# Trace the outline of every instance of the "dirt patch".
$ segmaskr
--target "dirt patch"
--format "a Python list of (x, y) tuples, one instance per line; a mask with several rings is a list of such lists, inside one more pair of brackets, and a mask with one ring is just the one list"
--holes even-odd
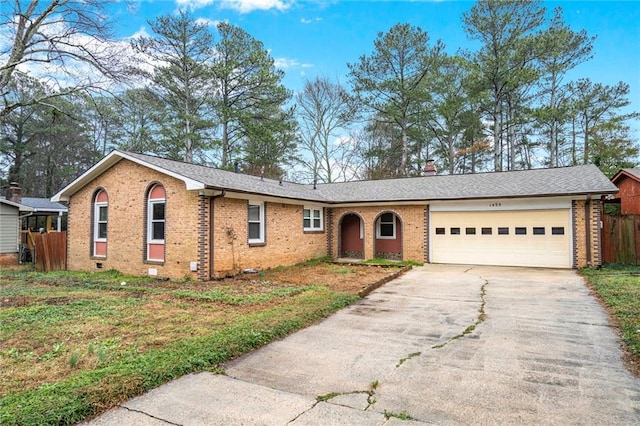
[(144, 283), (136, 283), (131, 285), (140, 288), (150, 288), (183, 291), (209, 291), (222, 286), (225, 290), (237, 295), (260, 294), (281, 287), (317, 285), (324, 286), (334, 291), (363, 295), (367, 289), (376, 288), (410, 268), (401, 266), (353, 264), (320, 263), (311, 265), (300, 265), (262, 270), (255, 273), (244, 273), (235, 277), (203, 282), (152, 281)]
[(315, 265), (306, 265), (283, 268), (268, 269), (255, 274), (245, 274), (238, 278), (241, 281), (249, 281), (262, 280), (300, 285), (319, 285), (328, 287), (330, 290), (355, 294), (361, 294), (362, 291), (399, 272), (403, 269), (401, 266), (393, 267), (374, 265), (340, 264), (326, 263)]
[(0, 308), (16, 307), (29, 305), (31, 302), (31, 298), (26, 296), (14, 296), (10, 297), (8, 296), (0, 298)]
[(47, 305), (57, 306), (64, 305), (68, 304), (72, 299), (68, 297), (52, 297), (54, 298), (50, 298), (44, 299), (44, 303)]

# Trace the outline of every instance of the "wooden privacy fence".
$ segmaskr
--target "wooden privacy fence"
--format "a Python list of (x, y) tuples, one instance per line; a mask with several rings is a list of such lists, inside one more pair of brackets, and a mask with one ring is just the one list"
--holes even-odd
[(35, 237), (35, 266), (37, 270), (46, 272), (66, 269), (66, 263), (67, 259), (66, 255), (67, 251), (66, 248), (67, 236), (66, 232), (49, 232), (51, 233), (40, 234)]
[(620, 263), (634, 265), (640, 265), (640, 215), (624, 215), (620, 216), (604, 215), (603, 219), (602, 240), (603, 263)]

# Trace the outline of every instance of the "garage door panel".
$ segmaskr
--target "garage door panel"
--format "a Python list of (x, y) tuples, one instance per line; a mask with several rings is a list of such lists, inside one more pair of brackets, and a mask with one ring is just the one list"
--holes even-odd
[[(555, 210), (483, 212), (433, 212), (431, 216), (430, 236), (431, 240), (431, 258), (433, 263), (444, 263), (555, 267), (571, 267), (570, 218), (569, 209), (557, 209)], [(500, 228), (508, 230), (508, 234), (502, 236), (499, 232)], [(516, 228), (527, 233), (524, 235), (516, 235)]]

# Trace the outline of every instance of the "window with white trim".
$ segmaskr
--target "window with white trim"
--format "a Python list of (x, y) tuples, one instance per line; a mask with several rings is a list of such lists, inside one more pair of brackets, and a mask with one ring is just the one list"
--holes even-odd
[(149, 220), (148, 239), (149, 243), (164, 244), (165, 240), (165, 200), (149, 200)]
[(248, 208), (248, 244), (260, 244), (265, 242), (264, 217), (264, 202), (249, 201)]
[(95, 241), (103, 242), (107, 240), (108, 209), (108, 203), (104, 202), (100, 204), (99, 202), (95, 204), (95, 219), (96, 217), (94, 233), (95, 237)]
[(304, 231), (323, 231), (323, 209), (321, 208), (304, 207), (303, 212), (303, 227)]
[(162, 184), (157, 184), (150, 189), (147, 200), (147, 227), (146, 231), (147, 237), (147, 260), (152, 261), (158, 261), (163, 262), (165, 258), (166, 198), (166, 193)]
[(103, 190), (99, 190), (95, 195), (94, 201), (93, 222), (93, 255), (97, 257), (106, 257), (107, 232), (108, 224), (108, 198), (106, 192)]
[(396, 239), (396, 218), (394, 213), (383, 213), (378, 219), (376, 225), (376, 237), (379, 239)]

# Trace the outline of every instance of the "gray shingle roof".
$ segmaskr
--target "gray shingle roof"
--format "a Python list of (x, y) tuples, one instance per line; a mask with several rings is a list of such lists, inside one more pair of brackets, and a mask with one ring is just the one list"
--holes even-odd
[(60, 211), (67, 212), (67, 207), (62, 204), (53, 202), (46, 198), (22, 197), (21, 204), (25, 205), (34, 209), (38, 211), (52, 211), (50, 212)]
[(136, 158), (157, 167), (202, 183), (208, 187), (215, 189), (226, 190), (294, 199), (324, 202), (329, 201), (311, 186), (307, 185), (288, 182), (280, 182), (276, 180), (264, 178), (207, 167), (141, 154), (129, 152), (125, 152), (126, 155)]
[(628, 168), (624, 169), (621, 169), (624, 171), (631, 175), (632, 175), (637, 178), (640, 179), (640, 168)]
[[(28, 197), (22, 197), (21, 201), (19, 205), (27, 207), (36, 211), (43, 212), (57, 212), (61, 211), (65, 212), (68, 210), (67, 207), (62, 204), (53, 202), (46, 198)], [(0, 201), (6, 201), (6, 196), (0, 196)]]
[(612, 193), (618, 190), (595, 165), (584, 165), (571, 167), (457, 175), (447, 175), (372, 181), (349, 182), (318, 186), (319, 190), (334, 202), (432, 200), (441, 200), (512, 197), (525, 197)]
[(447, 175), (325, 184), (321, 184), (314, 190), (312, 185), (305, 185), (262, 178), (135, 153), (126, 152), (125, 154), (157, 167), (202, 183), (210, 188), (309, 201), (333, 203), (442, 200), (485, 198), (552, 196), (614, 193), (618, 190), (603, 173), (594, 165), (587, 165), (559, 168), (459, 175)]

